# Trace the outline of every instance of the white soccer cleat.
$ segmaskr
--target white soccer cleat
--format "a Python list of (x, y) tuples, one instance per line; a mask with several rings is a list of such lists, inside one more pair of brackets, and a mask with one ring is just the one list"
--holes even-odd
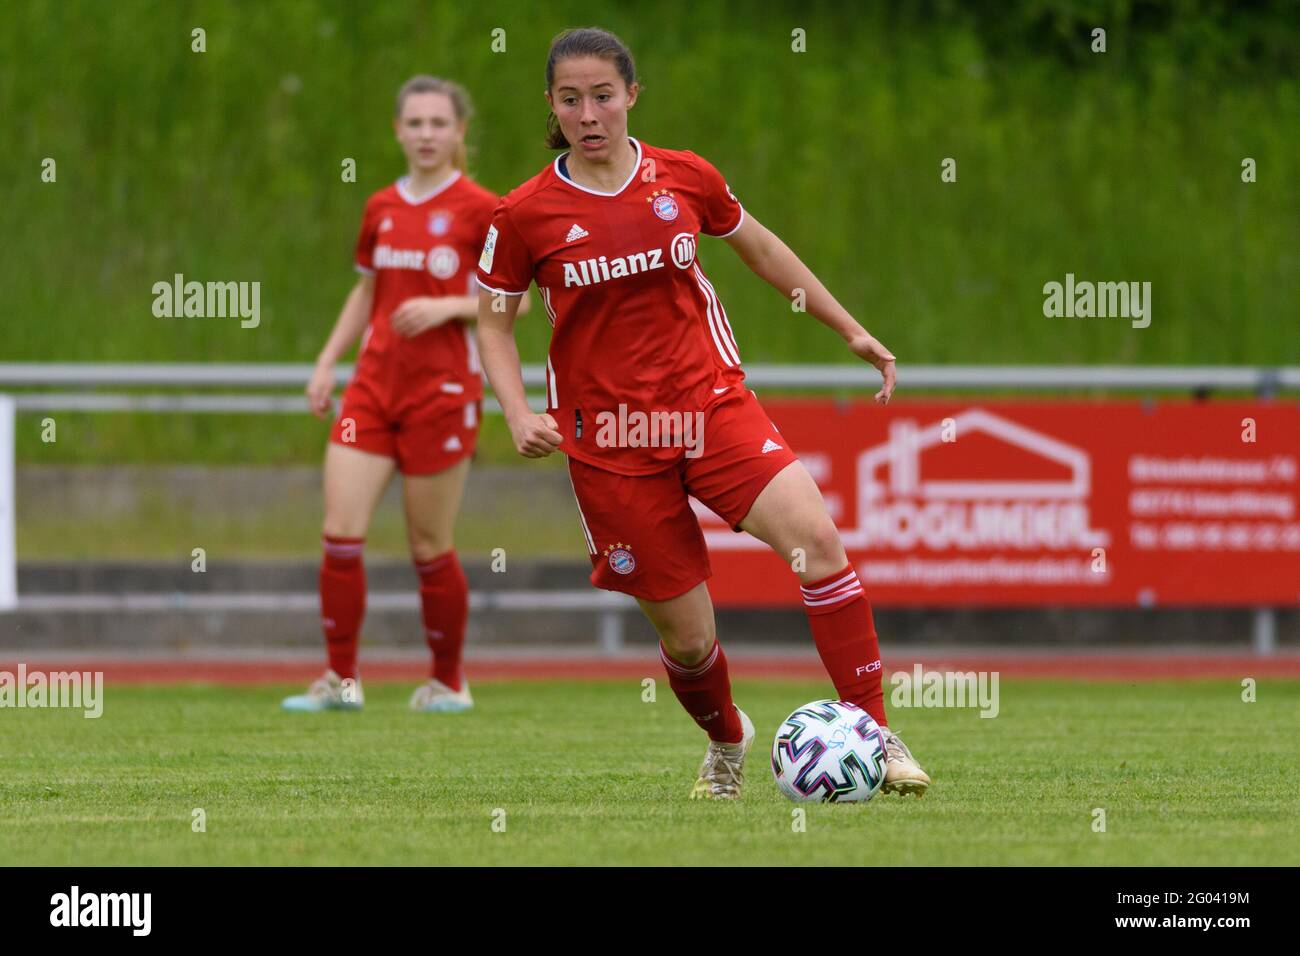
[(882, 793), (915, 794), (918, 798), (923, 797), (931, 781), (929, 777), (921, 768), (901, 738), (887, 727), (881, 727), (886, 747), (886, 767), (885, 780), (882, 786)]
[(364, 696), (359, 679), (343, 680), (332, 669), (328, 669), (323, 676), (311, 684), (306, 693), (285, 698), (282, 702), (282, 708), (287, 711), (304, 712), (320, 712), (328, 710), (360, 710), (364, 703)]
[(743, 764), (755, 737), (755, 729), (747, 715), (737, 707), (743, 730), (742, 740), (737, 743), (724, 743), (710, 740), (697, 780), (690, 793), (690, 799), (714, 799), (729, 800), (739, 798), (744, 781)]
[(431, 678), (428, 682), (417, 687), (410, 700), (410, 708), (417, 712), (437, 712), (446, 713), (467, 711), (473, 707), (473, 701), (470, 694), (468, 682), (462, 679), (462, 689), (457, 692), (439, 680)]

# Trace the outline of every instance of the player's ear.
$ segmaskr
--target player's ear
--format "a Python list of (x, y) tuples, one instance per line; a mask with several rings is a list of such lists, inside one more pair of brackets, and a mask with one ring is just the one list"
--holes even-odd
[(638, 96), (640, 88), (638, 83), (634, 82), (627, 88), (628, 97), (627, 107), (629, 110), (634, 106)]

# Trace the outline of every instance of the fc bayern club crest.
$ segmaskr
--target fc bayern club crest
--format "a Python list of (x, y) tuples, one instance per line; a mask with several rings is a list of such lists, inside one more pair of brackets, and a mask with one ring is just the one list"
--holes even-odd
[(446, 234), (450, 227), (452, 219), (451, 213), (444, 210), (440, 210), (431, 213), (428, 222), (428, 229), (431, 234), (437, 236), (442, 236)]
[(670, 192), (666, 190), (655, 190), (646, 200), (651, 203), (653, 211), (658, 218), (665, 221), (672, 221), (676, 219), (679, 213), (679, 208), (677, 202)]
[(625, 545), (620, 542), (609, 548), (605, 549), (604, 554), (607, 558), (610, 568), (618, 574), (626, 575), (635, 570), (636, 562), (629, 545)]

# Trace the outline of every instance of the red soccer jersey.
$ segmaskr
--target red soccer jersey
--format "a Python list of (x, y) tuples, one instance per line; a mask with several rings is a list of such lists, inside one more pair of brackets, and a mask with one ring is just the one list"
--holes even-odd
[(403, 179), (369, 197), (356, 247), (356, 269), (375, 276), (375, 292), (368, 325), (358, 359), (357, 373), (371, 375), (397, 389), (417, 388), (455, 392), (470, 400), (483, 397), (482, 372), (472, 331), (465, 321), (453, 320), (408, 339), (396, 333), (389, 322), (390, 315), (408, 298), (477, 295), (473, 259), (480, 252), (498, 197), (458, 172), (427, 196), (411, 196)]
[(547, 410), (555, 417), (564, 440), (559, 448), (575, 458), (623, 475), (648, 474), (671, 466), (683, 456), (681, 444), (634, 445), (601, 441), (599, 424), (619, 415), (693, 414), (743, 381), (738, 350), (722, 304), (696, 258), (697, 234), (725, 236), (739, 228), (745, 213), (720, 174), (709, 162), (690, 152), (655, 148), (632, 139), (638, 158), (631, 176), (617, 192), (603, 193), (573, 183), (564, 173), (565, 153), (536, 176), (508, 194), (495, 211), (478, 267), (479, 286), (508, 294), (522, 294), (535, 279), (553, 329), (547, 365)]

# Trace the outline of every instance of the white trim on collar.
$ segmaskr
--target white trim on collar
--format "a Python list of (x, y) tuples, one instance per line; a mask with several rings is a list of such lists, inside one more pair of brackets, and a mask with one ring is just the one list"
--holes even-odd
[(615, 197), (624, 192), (636, 176), (641, 167), (642, 155), (642, 148), (640, 143), (636, 138), (629, 136), (629, 141), (635, 144), (637, 157), (633, 169), (624, 183), (619, 189), (613, 192), (604, 192), (589, 188), (577, 183), (561, 172), (560, 161), (569, 155), (570, 151), (563, 153), (555, 159), (553, 165), (555, 173), (561, 181), (575, 188), (594, 195), (608, 197)]
[(417, 197), (410, 194), (407, 189), (410, 175), (401, 177), (396, 182), (396, 189), (403, 200), (411, 205), (419, 205), (440, 194), (460, 179), (462, 174), (457, 168), (449, 177), (424, 196)]

